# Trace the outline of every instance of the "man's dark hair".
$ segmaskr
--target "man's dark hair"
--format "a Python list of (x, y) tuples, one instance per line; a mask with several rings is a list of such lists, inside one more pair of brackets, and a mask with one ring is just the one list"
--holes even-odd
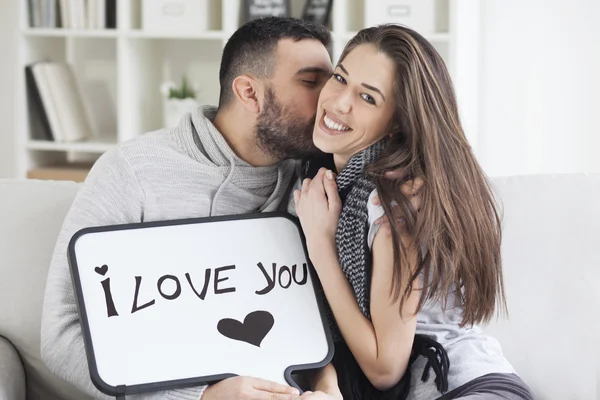
[(232, 82), (236, 77), (243, 74), (250, 73), (260, 78), (269, 77), (273, 71), (274, 61), (273, 54), (279, 41), (288, 38), (298, 41), (305, 39), (313, 39), (318, 40), (329, 50), (331, 42), (331, 34), (327, 28), (318, 24), (295, 18), (267, 17), (251, 21), (243, 25), (231, 36), (223, 50), (219, 76), (220, 84), (220, 90), (219, 107), (225, 106), (233, 99)]

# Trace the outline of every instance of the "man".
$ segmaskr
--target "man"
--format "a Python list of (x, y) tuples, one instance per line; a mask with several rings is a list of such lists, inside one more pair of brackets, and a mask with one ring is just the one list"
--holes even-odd
[[(42, 323), (42, 358), (52, 371), (93, 398), (102, 399), (110, 398), (97, 390), (91, 382), (67, 257), (68, 242), (75, 232), (85, 227), (173, 219), (272, 211), (287, 204), (286, 196), (294, 171), (294, 159), (307, 156), (316, 151), (311, 140), (319, 91), (333, 70), (327, 49), (331, 40), (328, 29), (299, 20), (268, 18), (251, 22), (241, 27), (229, 40), (223, 52), (220, 74), (221, 93), (217, 110), (205, 107), (183, 118), (175, 129), (152, 132), (122, 144), (102, 156), (94, 166), (78, 194), (66, 218), (58, 239), (50, 267), (45, 296)], [(139, 399), (252, 399), (289, 400), (298, 393), (290, 387), (249, 377), (237, 377), (224, 380), (214, 385), (131, 396), (126, 398)]]

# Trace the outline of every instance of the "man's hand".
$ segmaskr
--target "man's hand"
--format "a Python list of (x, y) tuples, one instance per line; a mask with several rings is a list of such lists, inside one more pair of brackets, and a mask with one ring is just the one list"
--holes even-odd
[[(401, 185), (401, 190), (404, 195), (409, 198), (412, 206), (419, 213), (422, 201), (420, 194), (424, 184), (424, 180), (421, 176), (405, 182)], [(399, 207), (393, 207), (397, 222), (404, 223), (403, 216), (399, 214), (400, 212)], [(372, 201), (374, 205), (381, 205), (380, 197), (377, 194)], [(376, 219), (377, 224), (388, 222), (386, 216)], [(394, 176), (394, 171), (385, 174), (386, 177), (391, 178)]]
[(299, 396), (299, 392), (296, 388), (257, 378), (245, 377), (240, 376), (226, 379), (208, 387), (202, 396), (202, 400), (293, 400)]
[[(420, 210), (422, 202), (421, 192), (424, 185), (424, 180), (421, 176), (405, 182), (401, 185), (401, 190), (404, 195), (409, 198), (412, 208), (418, 213)], [(413, 240), (406, 231), (406, 222), (402, 211), (398, 205), (392, 206), (392, 211), (394, 215), (394, 221), (404, 243), (407, 244)], [(381, 225), (383, 229), (390, 229), (389, 222), (387, 215), (385, 215), (375, 221), (376, 224)], [(381, 200), (377, 194), (372, 201), (374, 205), (381, 205)], [(395, 179), (395, 171), (392, 171), (385, 174), (386, 178)]]

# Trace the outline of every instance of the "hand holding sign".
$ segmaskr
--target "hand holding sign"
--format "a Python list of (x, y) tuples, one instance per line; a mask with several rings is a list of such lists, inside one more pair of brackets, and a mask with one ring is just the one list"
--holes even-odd
[(215, 382), (234, 376), (252, 376), (285, 385), (296, 385), (291, 378), (291, 371), (322, 367), (330, 361), (333, 350), (327, 324), (323, 318), (297, 224), (286, 215), (263, 215), (163, 222), (83, 229), (74, 236), (69, 247), (69, 254), (93, 381), (99, 389), (111, 395), (120, 385), (137, 391), (166, 389), (193, 383)]
[(262, 399), (269, 400), (291, 400), (296, 399), (299, 395), (298, 389), (288, 386), (256, 378), (246, 377), (233, 377), (220, 382), (207, 388), (202, 397), (203, 400), (216, 400), (227, 399), (250, 400)]

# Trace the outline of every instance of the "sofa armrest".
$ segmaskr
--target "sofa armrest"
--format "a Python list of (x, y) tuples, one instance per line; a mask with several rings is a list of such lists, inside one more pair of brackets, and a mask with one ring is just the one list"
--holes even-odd
[(26, 389), (25, 374), (21, 360), (16, 350), (8, 340), (1, 336), (0, 337), (0, 400), (26, 400)]

